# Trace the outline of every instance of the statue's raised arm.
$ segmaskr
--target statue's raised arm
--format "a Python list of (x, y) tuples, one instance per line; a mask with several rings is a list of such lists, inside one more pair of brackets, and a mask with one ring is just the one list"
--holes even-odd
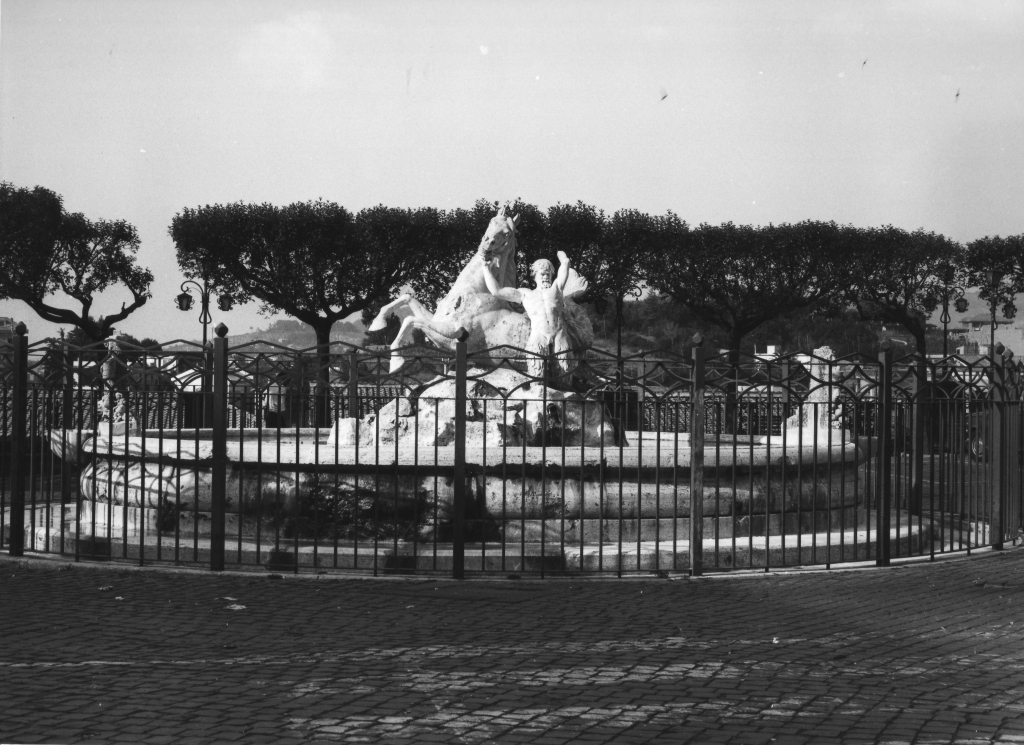
[(569, 277), (570, 263), (567, 254), (561, 250), (556, 253), (560, 263), (558, 272), (554, 283), (558, 286), (559, 290), (564, 291)]
[(484, 262), (481, 267), (481, 270), (485, 285), (491, 294), (510, 302), (518, 303), (522, 303), (522, 295), (519, 289), (512, 287), (502, 287), (494, 275), (488, 262)]

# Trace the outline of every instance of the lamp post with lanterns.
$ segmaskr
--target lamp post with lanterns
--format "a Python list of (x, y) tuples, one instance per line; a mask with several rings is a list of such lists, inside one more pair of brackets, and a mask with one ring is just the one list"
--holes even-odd
[(994, 270), (990, 270), (986, 272), (986, 277), (990, 293), (990, 299), (989, 299), (991, 319), (989, 354), (991, 357), (994, 353), (994, 342), (996, 323), (996, 314), (997, 296), (996, 292), (1002, 278), (1002, 273)]
[[(212, 320), (210, 313), (210, 289), (205, 278), (202, 285), (194, 280), (187, 280), (180, 285), (182, 291), (176, 298), (176, 303), (180, 311), (189, 311), (192, 307), (194, 300), (188, 289), (189, 284), (194, 286), (199, 293), (201, 305), (200, 321), (203, 327), (202, 343), (205, 348), (207, 341), (207, 326)], [(233, 305), (233, 299), (228, 295), (221, 295), (217, 300), (217, 307), (224, 312), (230, 311)]]
[[(213, 400), (208, 394), (212, 391), (211, 379), (212, 351), (207, 348), (207, 326), (212, 320), (210, 313), (210, 288), (205, 276), (201, 285), (196, 280), (185, 280), (180, 287), (182, 291), (176, 298), (177, 307), (182, 311), (188, 311), (192, 308), (194, 300), (188, 289), (190, 285), (198, 291), (201, 305), (200, 321), (203, 327), (203, 335), (202, 339), (203, 349), (201, 369), (201, 397), (202, 405), (195, 413), (197, 426), (203, 426), (203, 422), (212, 422)], [(230, 296), (225, 294), (220, 296), (217, 300), (217, 307), (222, 311), (227, 312), (232, 308), (233, 300)]]
[(968, 300), (964, 297), (966, 289), (961, 285), (954, 283), (951, 278), (944, 278), (942, 282), (937, 289), (943, 310), (940, 319), (943, 326), (943, 358), (948, 357), (948, 325), (951, 320), (949, 312), (949, 305), (952, 300), (956, 312), (961, 314), (967, 311), (969, 304)]
[[(989, 351), (990, 355), (994, 355), (995, 343), (995, 331), (997, 323), (996, 316), (996, 308), (998, 301), (998, 290), (1003, 277), (1003, 273), (995, 270), (990, 270), (985, 272), (990, 294), (989, 304), (990, 303), (991, 322), (990, 343)], [(1003, 314), (1006, 319), (1012, 319), (1017, 311), (1012, 299), (1003, 304), (1002, 310)]]

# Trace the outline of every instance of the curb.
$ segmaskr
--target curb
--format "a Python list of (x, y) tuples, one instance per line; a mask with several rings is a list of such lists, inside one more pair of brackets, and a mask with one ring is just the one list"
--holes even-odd
[[(872, 562), (860, 562), (826, 567), (822, 565), (802, 567), (739, 569), (730, 571), (710, 572), (694, 577), (687, 574), (660, 576), (653, 574), (630, 574), (619, 577), (613, 575), (526, 577), (475, 576), (468, 579), (470, 583), (486, 582), (499, 584), (569, 582), (636, 582), (749, 580), (774, 577), (795, 577), (811, 575), (912, 569), (945, 563), (990, 559), (1008, 555), (1024, 548), (1022, 544), (1005, 546), (1001, 551), (985, 547), (930, 557), (913, 557), (895, 560), (889, 567), (878, 567)], [(0, 570), (15, 567), (48, 571), (68, 571), (74, 569), (102, 572), (164, 573), (197, 577), (225, 577), (254, 579), (315, 581), (320, 580), (374, 582), (409, 584), (436, 582), (467, 583), (445, 576), (350, 573), (339, 572), (299, 573), (274, 573), (253, 570), (249, 571), (227, 570), (214, 572), (206, 568), (169, 565), (120, 563), (116, 560), (105, 560), (101, 562), (71, 561), (51, 555), (26, 552), (21, 558), (0, 552)]]

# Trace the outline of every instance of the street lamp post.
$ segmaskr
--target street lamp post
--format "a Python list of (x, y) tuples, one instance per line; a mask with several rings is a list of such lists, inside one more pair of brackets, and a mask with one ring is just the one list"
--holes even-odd
[[(212, 319), (210, 312), (210, 288), (207, 280), (204, 276), (202, 286), (196, 280), (185, 280), (181, 286), (182, 292), (175, 298), (177, 307), (183, 312), (192, 309), (193, 299), (188, 289), (190, 285), (198, 289), (201, 305), (200, 321), (203, 327), (203, 334), (202, 341), (203, 347), (202, 360), (201, 391), (202, 409), (196, 413), (197, 422), (210, 422), (212, 418), (212, 399), (208, 394), (212, 391), (210, 366), (212, 358), (207, 347), (207, 327)], [(217, 305), (220, 310), (226, 312), (231, 309), (234, 300), (227, 294), (220, 296), (217, 301)]]
[(989, 352), (990, 358), (994, 360), (995, 335), (996, 323), (997, 289), (1002, 279), (1002, 273), (994, 270), (988, 270), (986, 274), (990, 292), (990, 308), (991, 318), (990, 341)]
[(943, 326), (943, 358), (948, 357), (948, 325), (951, 319), (949, 312), (949, 305), (952, 300), (957, 313), (965, 313), (970, 305), (964, 296), (965, 287), (945, 281), (939, 286), (939, 295), (941, 299), (943, 310), (940, 320)]
[[(191, 285), (195, 287), (199, 293), (201, 305), (200, 321), (203, 327), (202, 341), (204, 349), (207, 343), (207, 326), (212, 320), (210, 313), (210, 296), (211, 292), (206, 279), (204, 277), (202, 286), (194, 280), (187, 280), (181, 284), (181, 293), (176, 298), (176, 303), (180, 311), (189, 311), (193, 304), (193, 298), (190, 293), (187, 286)], [(226, 312), (231, 310), (234, 300), (228, 295), (221, 295), (217, 301), (217, 305), (220, 310)]]

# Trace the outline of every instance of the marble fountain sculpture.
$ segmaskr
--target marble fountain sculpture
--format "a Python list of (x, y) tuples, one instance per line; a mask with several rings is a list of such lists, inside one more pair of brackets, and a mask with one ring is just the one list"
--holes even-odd
[[(547, 353), (544, 344), (554, 345), (560, 371), (571, 372), (575, 359), (569, 350), (583, 352), (593, 344), (593, 332), (588, 315), (573, 301), (587, 290), (587, 282), (570, 268), (566, 254), (559, 252), (560, 266), (557, 277), (549, 260), (540, 260), (532, 267), (534, 278), (540, 278), (546, 271), (545, 287), (516, 289), (516, 232), (519, 216), (507, 216), (504, 206), (491, 221), (475, 253), (432, 313), (412, 295), (404, 294), (384, 307), (369, 327), (370, 331), (383, 330), (390, 313), (407, 312), (399, 331), (391, 346), (390, 372), (395, 373), (406, 363), (401, 350), (408, 346), (414, 329), (420, 330), (438, 347), (453, 352), (458, 335), (466, 333), (467, 353), (478, 356), (489, 349), (497, 357), (507, 353), (502, 347), (525, 349), (538, 355), (535, 361)], [(525, 311), (516, 309), (513, 303), (520, 303)], [(530, 372), (540, 372), (535, 366)]]
[[(535, 288), (515, 287), (516, 218), (501, 210), (492, 220), (476, 252), (432, 313), (412, 296), (404, 294), (385, 306), (369, 328), (381, 328), (389, 312), (405, 315), (391, 350), (390, 373), (400, 373), (410, 362), (410, 332), (419, 328), (438, 349), (453, 351), (459, 338), (466, 342), (470, 365), (467, 376), (465, 461), (470, 518), (490, 525), (490, 539), (523, 545), (544, 541), (563, 552), (564, 568), (589, 568), (587, 547), (619, 541), (640, 542), (675, 534), (680, 542), (657, 548), (683, 554), (691, 501), (689, 436), (673, 433), (624, 432), (597, 395), (572, 382), (594, 342), (588, 315), (574, 302), (588, 287), (560, 251), (558, 268), (545, 259), (532, 266)], [(452, 515), (456, 380), (445, 375), (406, 388), (406, 393), (361, 419), (339, 418), (330, 430), (272, 431), (274, 448), (248, 431), (228, 435), (228, 536), (245, 534), (244, 517), (253, 505), (270, 501), (288, 512), (327, 478), (336, 492), (385, 501), (418, 520), (418, 540), (447, 540)], [(707, 536), (764, 534), (766, 521), (773, 532), (826, 531), (863, 506), (865, 485), (855, 476), (866, 454), (827, 419), (811, 423), (799, 415), (788, 423), (785, 438), (707, 438), (704, 447), (705, 486), (701, 498)], [(80, 493), (93, 518), (103, 504), (155, 514), (168, 503), (204, 513), (210, 509), (212, 441), (188, 434), (180, 439), (159, 431), (135, 432), (127, 421), (113, 438), (104, 429), (64, 456), (81, 464)], [(796, 462), (830, 464), (828, 489), (808, 479), (773, 489), (767, 484)], [(828, 506), (810, 525), (794, 511)], [(641, 570), (648, 560), (638, 548), (628, 561)], [(51, 438), (55, 452), (62, 453), (60, 431)], [(118, 534), (127, 528), (108, 522), (104, 528)], [(152, 531), (155, 517), (137, 519)], [(423, 504), (431, 505), (429, 519), (423, 520)]]

